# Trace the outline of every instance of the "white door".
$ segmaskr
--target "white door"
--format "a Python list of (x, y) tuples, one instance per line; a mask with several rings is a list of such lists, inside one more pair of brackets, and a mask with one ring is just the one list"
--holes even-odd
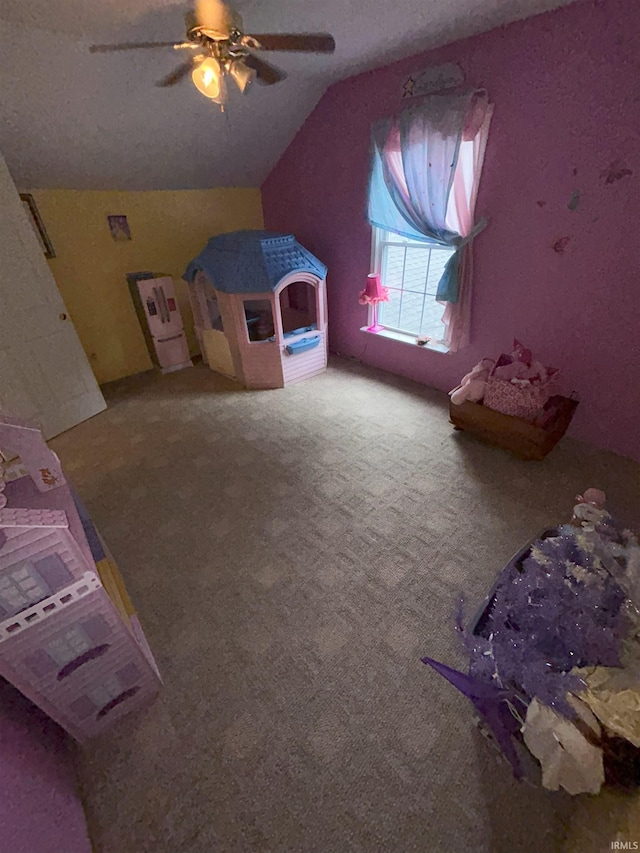
[(0, 411), (33, 421), (42, 427), (45, 437), (50, 438), (105, 409), (106, 405), (59, 292), (5, 163), (0, 154)]

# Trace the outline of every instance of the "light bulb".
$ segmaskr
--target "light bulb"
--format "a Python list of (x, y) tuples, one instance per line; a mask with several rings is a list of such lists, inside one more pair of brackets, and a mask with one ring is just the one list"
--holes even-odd
[(192, 72), (192, 79), (196, 87), (203, 95), (217, 101), (220, 96), (221, 87), (220, 83), (221, 79), (221, 69), (217, 60), (213, 57), (209, 57), (199, 64)]

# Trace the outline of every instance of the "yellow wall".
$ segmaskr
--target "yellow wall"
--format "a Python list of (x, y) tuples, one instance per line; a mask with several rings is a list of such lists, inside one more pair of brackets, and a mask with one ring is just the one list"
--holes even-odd
[[(130, 296), (125, 276), (130, 272), (145, 270), (172, 275), (176, 283), (178, 299), (191, 351), (197, 352), (191, 312), (181, 278), (187, 264), (204, 246), (208, 238), (216, 234), (239, 229), (263, 227), (260, 189), (224, 188), (205, 190), (117, 192), (108, 191), (31, 190), (57, 255), (49, 264), (99, 384), (149, 369), (152, 365)], [(132, 241), (114, 241), (108, 228), (107, 215), (127, 215)]]

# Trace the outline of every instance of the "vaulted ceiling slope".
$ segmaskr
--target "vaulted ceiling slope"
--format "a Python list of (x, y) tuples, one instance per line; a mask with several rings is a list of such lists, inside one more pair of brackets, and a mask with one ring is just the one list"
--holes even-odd
[(336, 81), (412, 54), (568, 3), (574, 0), (326, 0), (238, 0), (233, 4), (243, 16), (246, 32), (331, 31), (338, 45), (334, 55), (269, 54), (269, 58), (290, 75), (284, 82), (271, 87), (252, 86), (245, 96), (232, 90), (226, 113), (200, 95), (188, 78), (174, 88), (160, 89), (153, 84), (180, 61), (172, 48), (95, 55), (88, 52), (89, 43), (182, 39), (187, 4), (166, 0), (0, 0), (0, 148), (18, 186), (25, 188), (125, 189), (163, 189), (261, 185), (328, 86)]

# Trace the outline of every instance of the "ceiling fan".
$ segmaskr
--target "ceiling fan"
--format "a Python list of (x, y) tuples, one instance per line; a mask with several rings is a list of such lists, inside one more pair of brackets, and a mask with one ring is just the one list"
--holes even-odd
[(104, 52), (169, 47), (179, 50), (191, 51), (189, 58), (155, 84), (161, 87), (171, 87), (191, 73), (194, 84), (201, 93), (224, 107), (227, 98), (226, 78), (231, 77), (242, 93), (253, 79), (261, 85), (272, 85), (286, 79), (286, 73), (257, 55), (261, 51), (288, 51), (318, 53), (332, 53), (335, 49), (335, 39), (328, 33), (244, 34), (241, 16), (223, 0), (195, 0), (195, 8), (185, 14), (186, 30), (186, 42), (143, 42), (97, 45), (90, 46), (90, 52)]

